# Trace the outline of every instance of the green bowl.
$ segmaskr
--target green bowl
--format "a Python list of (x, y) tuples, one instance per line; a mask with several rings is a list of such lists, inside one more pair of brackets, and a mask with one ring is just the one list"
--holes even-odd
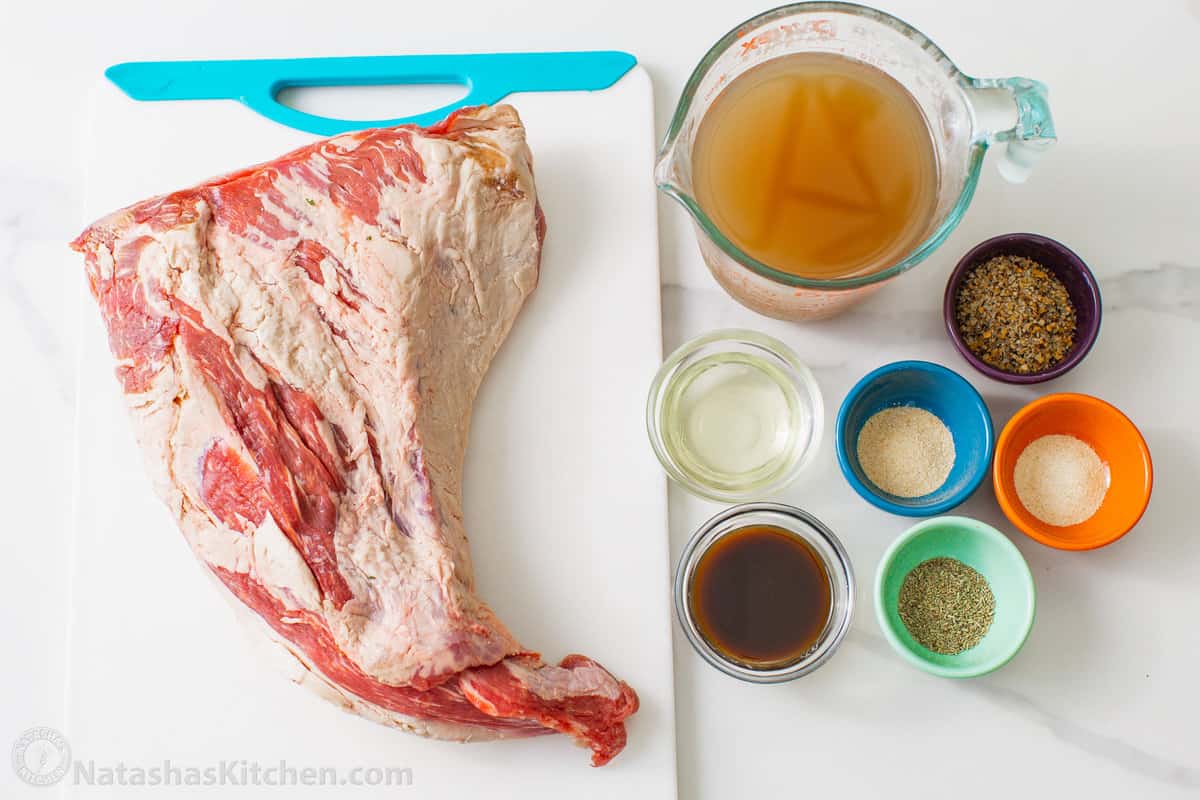
[[(889, 643), (904, 659), (921, 669), (941, 677), (964, 678), (980, 676), (998, 669), (1013, 658), (1026, 641), (1034, 620), (1036, 596), (1032, 575), (1021, 553), (1007, 537), (991, 526), (973, 519), (957, 516), (944, 516), (926, 520), (912, 527), (894, 541), (884, 554), (878, 568), (875, 584), (875, 605), (878, 621)], [(943, 655), (928, 650), (913, 638), (901, 620), (897, 609), (900, 587), (906, 575), (921, 562), (938, 557), (953, 558), (973, 568), (987, 580), (995, 598), (995, 613), (991, 627), (979, 645), (955, 655)]]

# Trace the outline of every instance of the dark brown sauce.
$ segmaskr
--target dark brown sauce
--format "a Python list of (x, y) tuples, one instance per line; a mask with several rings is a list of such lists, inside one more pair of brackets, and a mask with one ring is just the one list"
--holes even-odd
[(705, 640), (728, 658), (745, 665), (760, 668), (780, 667), (798, 660), (808, 652), (821, 636), (831, 612), (831, 591), (829, 578), (821, 559), (805, 541), (776, 526), (757, 525), (738, 529), (720, 539), (699, 558), (691, 582), (690, 600), (694, 621)]

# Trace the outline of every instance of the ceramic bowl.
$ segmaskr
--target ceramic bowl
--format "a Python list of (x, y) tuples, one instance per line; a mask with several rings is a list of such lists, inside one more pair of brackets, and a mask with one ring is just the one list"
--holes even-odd
[[(973, 493), (987, 475), (993, 452), (993, 426), (991, 416), (982, 397), (962, 376), (943, 366), (925, 361), (901, 361), (882, 366), (863, 377), (848, 393), (839, 410), (836, 425), (836, 453), (841, 471), (852, 488), (867, 501), (888, 512), (905, 516), (929, 516), (945, 512), (959, 505)], [(921, 497), (905, 498), (890, 494), (871, 482), (859, 462), (857, 452), (858, 436), (864, 424), (877, 412), (893, 406), (914, 406), (932, 412), (950, 429), (955, 449), (955, 462), (946, 480), (937, 490)]]
[[(1148, 446), (1136, 425), (1114, 406), (1093, 396), (1071, 393), (1045, 395), (1020, 409), (1005, 426), (998, 439), (993, 474), (993, 483), (998, 501), (1007, 518), (1023, 533), (1048, 546), (1066, 550), (1083, 550), (1099, 548), (1119, 539), (1137, 524), (1148, 506), (1153, 484), (1153, 466)], [(1070, 435), (1088, 444), (1109, 468), (1109, 488), (1097, 512), (1086, 521), (1072, 526), (1052, 526), (1040, 520), (1022, 506), (1013, 482), (1015, 464), (1023, 450), (1035, 439), (1050, 434)]]
[[(943, 312), (947, 332), (956, 349), (972, 367), (992, 379), (1013, 384), (1032, 384), (1050, 380), (1064, 375), (1084, 359), (1094, 344), (1100, 328), (1102, 305), (1098, 283), (1087, 265), (1079, 256), (1062, 244), (1045, 236), (1029, 233), (1010, 233), (991, 238), (972, 248), (958, 263), (947, 282), (943, 302)], [(1076, 329), (1075, 342), (1062, 361), (1050, 368), (1039, 373), (1019, 374), (1003, 371), (987, 364), (970, 351), (962, 337), (955, 318), (956, 299), (960, 285), (975, 267), (999, 255), (1021, 256), (1037, 261), (1057, 276), (1066, 288), (1076, 312)]]
[[(1035, 619), (1036, 593), (1031, 571), (1019, 550), (1004, 534), (987, 524), (966, 517), (946, 516), (922, 521), (897, 538), (883, 555), (877, 571), (875, 585), (875, 606), (878, 621), (888, 642), (903, 659), (926, 672), (948, 678), (969, 678), (989, 673), (1008, 663), (1024, 645)], [(954, 655), (944, 655), (930, 651), (915, 640), (904, 625), (897, 608), (900, 589), (905, 577), (914, 567), (927, 560), (941, 557), (954, 558), (975, 570), (987, 580), (995, 600), (994, 619), (986, 635), (975, 647)]]

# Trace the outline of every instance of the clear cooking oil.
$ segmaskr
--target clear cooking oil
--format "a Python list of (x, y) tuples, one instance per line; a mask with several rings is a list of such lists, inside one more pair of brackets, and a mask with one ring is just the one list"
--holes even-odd
[(773, 362), (744, 352), (715, 353), (685, 365), (673, 379), (663, 398), (663, 441), (677, 467), (699, 483), (729, 491), (745, 491), (772, 481), (793, 464), (797, 451), (804, 444), (801, 432), (807, 429), (806, 411), (789, 376)]

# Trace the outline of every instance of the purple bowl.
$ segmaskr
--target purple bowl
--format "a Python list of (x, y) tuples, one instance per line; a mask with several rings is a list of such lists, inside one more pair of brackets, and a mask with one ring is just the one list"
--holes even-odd
[[(1102, 308), (1099, 286), (1092, 272), (1077, 254), (1053, 239), (1032, 233), (1012, 233), (993, 237), (977, 245), (962, 257), (949, 277), (944, 296), (943, 313), (948, 334), (955, 347), (968, 363), (981, 373), (995, 380), (1013, 384), (1034, 384), (1054, 379), (1068, 372), (1084, 359), (1094, 344), (1100, 327)], [(960, 284), (975, 267), (998, 255), (1022, 256), (1038, 262), (1056, 275), (1066, 288), (1076, 312), (1076, 332), (1074, 344), (1064, 359), (1051, 368), (1038, 373), (1018, 374), (1002, 371), (985, 363), (970, 351), (960, 334), (955, 317), (956, 298)]]

